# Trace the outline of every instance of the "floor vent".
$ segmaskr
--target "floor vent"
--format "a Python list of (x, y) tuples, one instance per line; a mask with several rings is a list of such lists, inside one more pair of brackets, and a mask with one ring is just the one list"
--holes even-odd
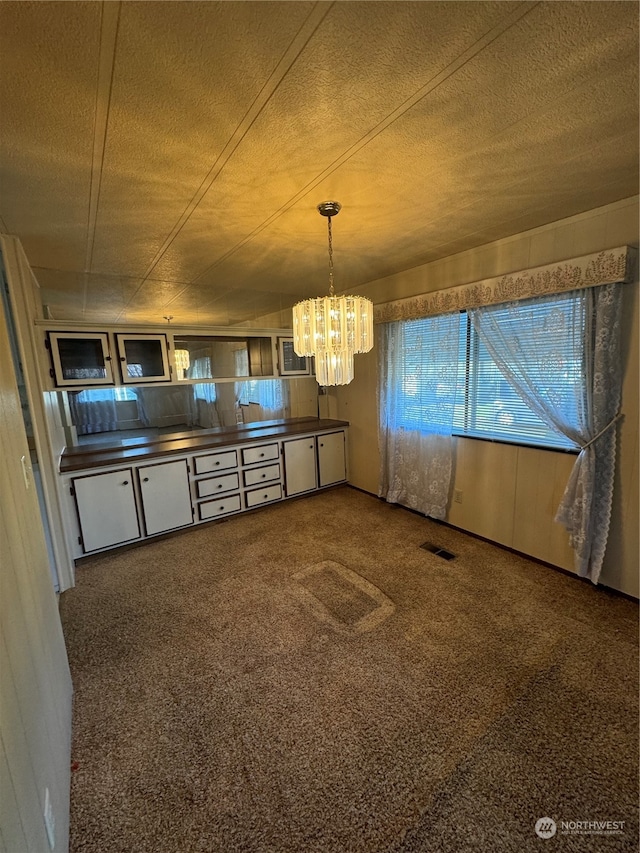
[(439, 546), (428, 542), (425, 542), (419, 547), (430, 552), (437, 556), (449, 561), (455, 558), (455, 554), (454, 554)]

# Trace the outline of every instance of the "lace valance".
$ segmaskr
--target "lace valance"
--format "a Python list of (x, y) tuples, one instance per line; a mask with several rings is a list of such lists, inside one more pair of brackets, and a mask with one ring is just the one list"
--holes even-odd
[(560, 262), (512, 273), (506, 275), (376, 305), (374, 309), (374, 322), (381, 323), (414, 319), (556, 293), (617, 282), (631, 281), (636, 250), (628, 245)]

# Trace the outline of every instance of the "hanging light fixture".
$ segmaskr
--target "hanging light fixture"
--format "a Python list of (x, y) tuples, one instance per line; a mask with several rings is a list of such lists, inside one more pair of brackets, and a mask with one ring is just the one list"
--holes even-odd
[(186, 371), (190, 365), (190, 360), (189, 351), (185, 349), (176, 349), (174, 353), (175, 361), (175, 365), (178, 370)]
[(323, 386), (343, 385), (351, 382), (354, 375), (353, 354), (371, 351), (373, 344), (373, 303), (367, 298), (355, 296), (335, 296), (334, 291), (333, 254), (331, 220), (341, 209), (340, 203), (331, 201), (320, 204), (317, 209), (328, 220), (329, 274), (329, 295), (301, 301), (293, 306), (293, 323), (294, 349), (297, 355), (304, 357), (315, 357), (316, 376), (318, 383)]

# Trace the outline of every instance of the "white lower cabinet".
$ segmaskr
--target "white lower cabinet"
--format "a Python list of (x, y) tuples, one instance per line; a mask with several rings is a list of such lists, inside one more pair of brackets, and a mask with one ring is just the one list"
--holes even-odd
[(141, 535), (133, 483), (133, 470), (129, 468), (107, 473), (100, 473), (72, 478), (72, 490), (75, 500), (80, 528), (82, 548), (84, 552), (91, 552), (118, 545), (138, 539)]
[(317, 489), (316, 456), (316, 440), (314, 435), (305, 438), (288, 440), (283, 442), (286, 496), (290, 496)]
[(346, 458), (345, 435), (344, 430), (338, 431), (317, 436), (318, 467), (319, 475), (319, 486), (323, 487), (344, 481), (346, 477)]
[(346, 481), (345, 430), (336, 431), (221, 449), (188, 457), (164, 459), (106, 472), (95, 471), (69, 478), (79, 526), (73, 533), (73, 552), (77, 557), (210, 520), (217, 519)]
[(184, 459), (138, 467), (138, 472), (145, 529), (148, 536), (193, 524), (193, 517), (187, 463)]

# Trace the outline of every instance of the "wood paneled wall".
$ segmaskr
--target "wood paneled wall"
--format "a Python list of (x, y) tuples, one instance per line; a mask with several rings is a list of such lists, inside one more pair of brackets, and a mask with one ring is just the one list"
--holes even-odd
[(44, 821), (45, 800), (48, 789), (54, 826), (55, 852), (68, 849), (71, 717), (72, 687), (56, 599), (50, 576), (48, 556), (13, 367), (3, 304), (0, 299), (0, 498), (0, 848), (8, 853), (46, 853), (50, 848)]

